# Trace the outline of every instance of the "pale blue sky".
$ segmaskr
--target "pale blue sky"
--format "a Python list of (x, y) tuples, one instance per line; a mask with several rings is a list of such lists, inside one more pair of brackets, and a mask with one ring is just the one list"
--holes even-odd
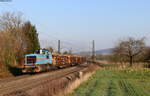
[(96, 49), (102, 49), (109, 48), (113, 47), (116, 43), (118, 39), (125, 38), (129, 36), (132, 36), (138, 38), (143, 36), (147, 37), (147, 45), (150, 45), (150, 0), (12, 0), (12, 2), (4, 3), (0, 2), (0, 13), (2, 13), (6, 11), (15, 11), (15, 12), (19, 11), (23, 13), (26, 20), (30, 20), (32, 23), (36, 25), (42, 45), (47, 45), (56, 47), (58, 39), (62, 40), (62, 47), (63, 49), (67, 48), (71, 48), (76, 51), (86, 50), (90, 50), (91, 46), (91, 40), (95, 39), (96, 45)]

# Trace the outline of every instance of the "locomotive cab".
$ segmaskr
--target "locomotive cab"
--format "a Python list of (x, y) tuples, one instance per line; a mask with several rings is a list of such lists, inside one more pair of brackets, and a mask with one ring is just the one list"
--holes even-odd
[(48, 69), (51, 64), (52, 66), (52, 56), (50, 52), (48, 50), (44, 49), (38, 49), (40, 50), (36, 50), (34, 54), (29, 54), (25, 55), (25, 61), (24, 66), (22, 71), (23, 73), (30, 72), (37, 72), (44, 71)]

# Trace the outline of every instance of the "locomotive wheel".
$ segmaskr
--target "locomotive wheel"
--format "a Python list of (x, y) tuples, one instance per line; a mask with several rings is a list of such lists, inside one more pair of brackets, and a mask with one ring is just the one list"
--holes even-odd
[(48, 71), (52, 68), (51, 67), (48, 63), (46, 66), (46, 71)]
[(37, 72), (41, 72), (41, 67), (39, 66), (36, 67), (38, 68), (35, 68), (34, 72), (39, 73)]
[(22, 73), (26, 73), (27, 72), (24, 68), (22, 71)]

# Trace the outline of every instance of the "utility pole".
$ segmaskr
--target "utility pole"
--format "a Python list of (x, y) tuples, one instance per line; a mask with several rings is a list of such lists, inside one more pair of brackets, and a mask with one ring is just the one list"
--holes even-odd
[(92, 61), (94, 64), (95, 58), (95, 41), (93, 39), (92, 44)]
[(58, 52), (60, 55), (60, 40), (58, 40)]

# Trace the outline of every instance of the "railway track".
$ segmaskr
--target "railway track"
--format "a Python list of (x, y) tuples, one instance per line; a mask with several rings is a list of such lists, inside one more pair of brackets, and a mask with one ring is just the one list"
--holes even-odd
[(16, 91), (19, 90), (27, 91), (40, 85), (41, 84), (45, 84), (43, 83), (49, 82), (53, 80), (61, 78), (66, 76), (70, 74), (72, 74), (76, 72), (80, 72), (79, 71), (84, 69), (86, 67), (82, 67), (74, 66), (76, 67), (72, 67), (63, 69), (50, 72), (39, 74), (31, 76), (32, 75), (27, 75), (22, 77), (18, 77), (17, 79), (8, 80), (6, 81), (0, 80), (0, 96), (11, 96), (11, 93)]
[(9, 77), (4, 79), (0, 79), (0, 85), (4, 83), (10, 82), (14, 80), (19, 80), (20, 79), (29, 77), (31, 75), (20, 75), (22, 76), (13, 77)]
[[(13, 77), (9, 77), (4, 79), (0, 79), (0, 87), (1, 85), (1, 84), (9, 82), (16, 80), (18, 80), (26, 78), (33, 76), (44, 74), (50, 72), (54, 72), (58, 70), (58, 69), (56, 70), (51, 70), (47, 72), (40, 73), (32, 74), (26, 74), (19, 76)], [(64, 70), (62, 69), (60, 69), (60, 70)]]

